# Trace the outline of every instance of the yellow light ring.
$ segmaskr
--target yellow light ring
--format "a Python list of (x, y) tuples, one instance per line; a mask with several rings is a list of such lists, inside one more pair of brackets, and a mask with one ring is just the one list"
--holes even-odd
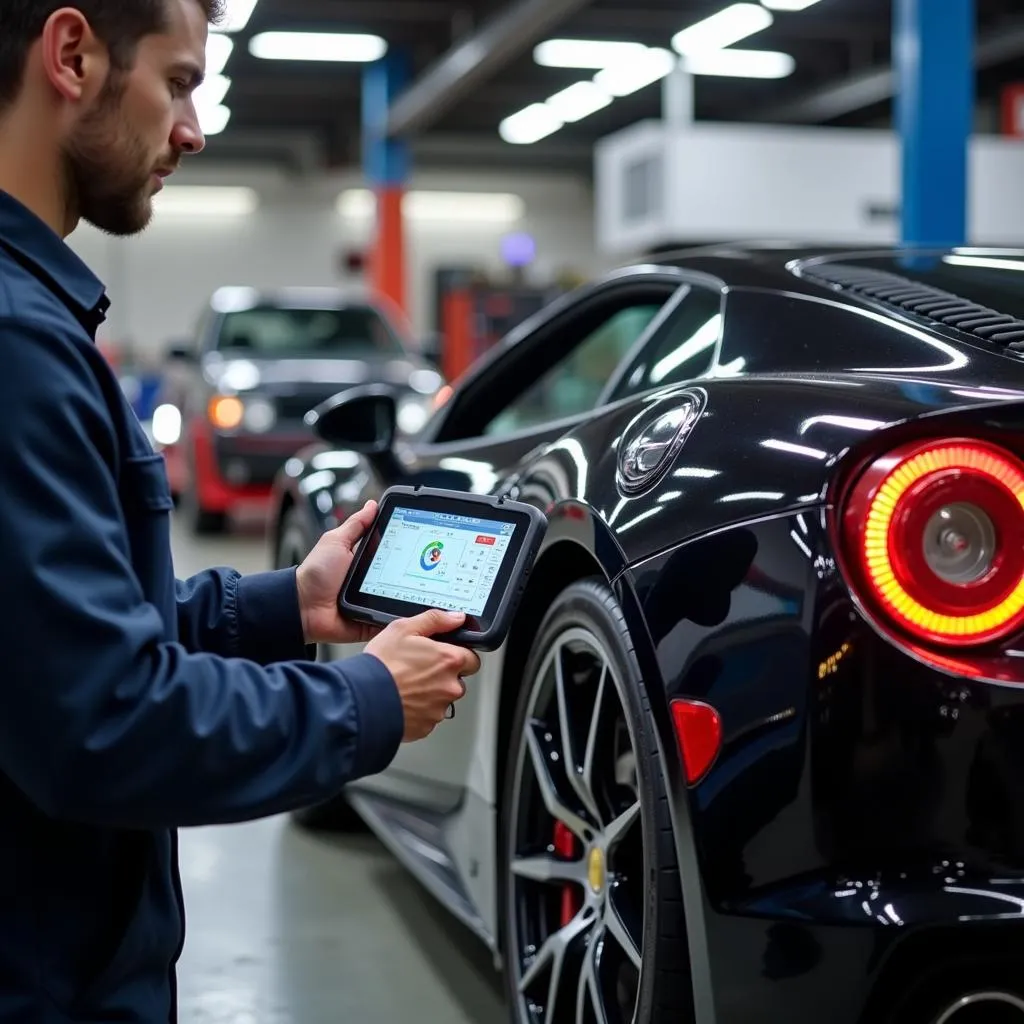
[(919, 453), (902, 463), (885, 478), (869, 506), (863, 537), (863, 555), (869, 577), (877, 593), (896, 614), (907, 622), (934, 635), (965, 639), (982, 636), (1000, 628), (1024, 611), (1024, 575), (1011, 593), (992, 609), (964, 616), (956, 616), (932, 611), (913, 598), (898, 580), (889, 555), (889, 537), (893, 518), (900, 502), (910, 488), (935, 473), (953, 469), (966, 470), (985, 477), (1009, 491), (1024, 511), (1024, 475), (1006, 460), (984, 449), (960, 445), (948, 445)]

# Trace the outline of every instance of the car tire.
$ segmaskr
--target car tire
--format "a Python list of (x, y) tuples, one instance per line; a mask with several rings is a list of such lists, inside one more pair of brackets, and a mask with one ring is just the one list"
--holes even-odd
[(309, 555), (315, 543), (308, 537), (299, 509), (293, 506), (287, 509), (282, 517), (278, 531), (278, 538), (275, 555), (275, 568), (284, 569), (296, 567)]
[[(297, 824), (310, 831), (333, 832), (356, 832), (365, 830), (365, 825), (342, 792), (327, 801), (293, 811), (292, 818)], [(274, 565), (278, 569), (291, 568), (300, 564), (312, 549), (313, 545), (307, 535), (299, 509), (292, 507), (282, 517)]]
[[(515, 1024), (539, 1024), (545, 1020), (676, 1023), (692, 1015), (681, 886), (654, 720), (623, 615), (611, 590), (602, 579), (575, 582), (556, 598), (539, 629), (530, 653), (511, 730), (502, 805), (499, 877), (504, 974), (510, 1019)], [(558, 770), (572, 759), (573, 773)], [(538, 780), (548, 780), (547, 796)], [(605, 1013), (594, 1010), (598, 998)]]

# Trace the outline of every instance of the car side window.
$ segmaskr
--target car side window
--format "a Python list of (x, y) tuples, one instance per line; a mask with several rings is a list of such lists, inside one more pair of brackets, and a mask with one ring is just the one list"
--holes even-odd
[(656, 388), (682, 383), (704, 376), (713, 368), (722, 329), (721, 296), (717, 291), (695, 286), (678, 299), (661, 324), (639, 351), (633, 354), (615, 376), (602, 401), (613, 402)]
[(487, 436), (502, 436), (579, 414), (594, 408), (610, 377), (663, 307), (663, 303), (648, 302), (621, 309), (583, 339), (567, 356), (552, 367), (488, 423), (482, 432)]

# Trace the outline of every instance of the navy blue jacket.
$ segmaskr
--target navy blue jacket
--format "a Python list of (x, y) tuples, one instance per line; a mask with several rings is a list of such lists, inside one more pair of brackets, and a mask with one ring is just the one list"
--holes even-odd
[(176, 1013), (174, 972), (184, 935), (175, 828), (233, 822), (282, 812), (327, 798), (353, 778), (381, 771), (396, 755), (405, 723), (395, 682), (383, 664), (366, 653), (335, 665), (307, 662), (293, 570), (247, 576), (223, 568), (180, 582), (174, 577), (169, 540), (170, 495), (162, 457), (155, 454), (93, 338), (108, 306), (102, 285), (60, 238), (10, 196), (0, 192), (0, 1021), (8, 1024), (174, 1020)]

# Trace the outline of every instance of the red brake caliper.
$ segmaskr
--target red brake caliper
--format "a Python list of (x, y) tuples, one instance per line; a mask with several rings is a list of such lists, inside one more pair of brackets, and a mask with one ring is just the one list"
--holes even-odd
[[(553, 844), (557, 855), (568, 860), (576, 859), (579, 857), (577, 839), (567, 826), (560, 821), (555, 821)], [(560, 921), (561, 928), (567, 926), (580, 910), (582, 903), (582, 893), (571, 883), (566, 882), (562, 889)]]

